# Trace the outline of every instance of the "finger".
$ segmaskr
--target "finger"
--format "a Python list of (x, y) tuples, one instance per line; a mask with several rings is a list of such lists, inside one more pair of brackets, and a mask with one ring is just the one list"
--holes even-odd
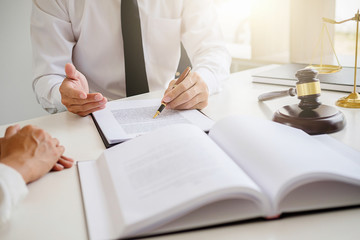
[(79, 71), (77, 71), (74, 65), (70, 63), (67, 63), (65, 66), (65, 71), (67, 78), (75, 80), (80, 79), (81, 76)]
[(208, 101), (203, 101), (205, 102), (201, 102), (193, 106), (193, 109), (196, 109), (201, 110), (208, 106)]
[(169, 104), (171, 109), (192, 109), (193, 106), (204, 100), (201, 96), (201, 94), (196, 95), (188, 100), (187, 96), (185, 97), (182, 96), (187, 94), (186, 93), (184, 94), (183, 94), (178, 98), (173, 101)]
[(179, 96), (169, 103), (168, 103), (166, 107), (169, 109), (178, 109), (178, 106), (185, 104), (191, 101), (195, 101), (197, 98), (195, 97), (199, 94), (193, 89), (195, 88), (192, 88), (184, 92)]
[(105, 101), (106, 104), (107, 100), (101, 93), (89, 93), (91, 94), (87, 94), (87, 98), (85, 99), (73, 98), (69, 98), (67, 97), (62, 99), (62, 103), (66, 106), (77, 105), (83, 105), (89, 103), (93, 103), (98, 102)]
[(74, 162), (76, 161), (72, 158), (62, 155), (61, 158), (62, 159), (63, 159), (70, 162)]
[(62, 98), (66, 98), (64, 97), (75, 99), (86, 99), (87, 97), (87, 93), (83, 90), (74, 88), (74, 85), (70, 82), (73, 81), (79, 81), (66, 78), (61, 85), (59, 90), (61, 94)]
[(177, 78), (176, 84), (180, 84), (184, 79), (187, 79), (185, 78), (194, 74), (189, 71), (191, 71), (191, 67), (188, 66), (181, 74), (178, 79)]
[(60, 158), (63, 154), (65, 151), (65, 147), (61, 145), (57, 146), (56, 147), (56, 153), (58, 157), (57, 158), (57, 159), (61, 159)]
[(72, 159), (72, 161), (65, 159), (61, 156), (61, 157), (58, 161), (57, 163), (62, 165), (64, 168), (68, 168), (72, 167), (74, 163)]
[(164, 95), (165, 95), (171, 90), (174, 88), (176, 81), (177, 80), (172, 80), (169, 84), (168, 88), (166, 89)]
[(178, 110), (193, 109), (198, 109), (200, 110), (204, 108), (208, 105), (208, 101), (207, 100), (199, 102), (198, 99), (197, 100), (195, 96), (195, 98), (188, 102), (178, 106), (174, 109)]
[(105, 99), (102, 101), (93, 103), (93, 102), (82, 105), (71, 105), (67, 107), (70, 112), (77, 114), (84, 112), (89, 112), (90, 110), (90, 113), (94, 111), (96, 109), (104, 109), (106, 106), (106, 99)]
[(42, 141), (46, 139), (47, 138), (51, 138), (51, 137), (45, 130), (38, 128), (33, 128), (31, 131), (31, 135), (36, 139), (39, 141)]
[(169, 103), (167, 105), (168, 108), (177, 109), (194, 109), (194, 106), (201, 102), (206, 102), (205, 106), (207, 106), (208, 98), (209, 95), (207, 86), (204, 82), (200, 81), (199, 80), (196, 84)]
[(60, 171), (64, 169), (64, 166), (61, 164), (57, 163), (56, 162), (51, 170), (54, 171)]
[(192, 77), (193, 75), (186, 77), (185, 79), (174, 88), (167, 93), (163, 98), (162, 101), (166, 103), (168, 103), (175, 99), (176, 98), (181, 94), (185, 92), (197, 83), (197, 79), (196, 77)]
[(11, 126), (6, 129), (5, 133), (4, 138), (8, 138), (14, 135), (18, 132), (20, 131), (20, 125), (16, 124), (16, 125)]
[[(24, 135), (33, 134), (39, 130), (41, 130), (40, 128), (33, 125), (28, 125), (24, 126), (24, 127), (20, 129), (19, 133), (23, 134)], [(44, 131), (43, 129), (42, 131)]]
[(59, 140), (56, 138), (52, 138), (52, 142), (54, 146), (58, 147), (60, 144)]
[(104, 105), (93, 109), (91, 109), (87, 111), (79, 112), (77, 113), (78, 115), (83, 117), (89, 115), (89, 114), (103, 109), (107, 106)]
[(195, 73), (195, 78), (196, 78), (195, 84), (186, 91), (181, 94), (167, 105), (168, 108), (179, 109), (194, 109), (198, 107), (202, 108), (206, 107), (208, 102), (209, 92), (207, 85), (201, 78), (197, 77)]

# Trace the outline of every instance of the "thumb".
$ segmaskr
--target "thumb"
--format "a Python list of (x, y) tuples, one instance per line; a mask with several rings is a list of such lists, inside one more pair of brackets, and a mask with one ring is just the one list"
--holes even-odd
[(66, 77), (70, 79), (76, 80), (80, 77), (79, 76), (78, 72), (73, 64), (69, 63), (68, 62), (65, 66), (65, 69)]
[(5, 136), (3, 137), (8, 138), (9, 138), (14, 135), (20, 130), (20, 126), (18, 125), (14, 125), (12, 126), (11, 126), (6, 129)]
[(164, 96), (168, 94), (167, 93), (173, 89), (175, 85), (176, 81), (177, 80), (172, 80), (169, 84), (167, 89), (165, 91)]

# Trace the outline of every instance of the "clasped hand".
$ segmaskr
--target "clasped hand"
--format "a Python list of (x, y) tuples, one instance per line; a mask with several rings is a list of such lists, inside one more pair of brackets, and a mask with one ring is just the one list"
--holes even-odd
[(28, 183), (36, 180), (51, 170), (59, 171), (72, 166), (74, 161), (73, 159), (63, 156), (65, 150), (63, 146), (61, 146), (56, 138), (52, 138), (48, 133), (43, 130), (33, 126), (29, 125), (22, 128), (18, 125), (7, 127), (4, 138), (0, 138), (0, 162), (9, 166), (18, 171), (22, 176), (25, 182)]

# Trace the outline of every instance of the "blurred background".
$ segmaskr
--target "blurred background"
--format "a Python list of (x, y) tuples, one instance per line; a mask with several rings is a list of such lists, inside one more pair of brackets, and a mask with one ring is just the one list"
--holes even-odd
[[(360, 0), (214, 0), (219, 20), (228, 49), (233, 58), (231, 72), (235, 72), (268, 64), (296, 62), (301, 63), (311, 63), (314, 53), (318, 53), (317, 43), (319, 42), (322, 25), (322, 16), (339, 21), (353, 17), (360, 6)], [(0, 125), (42, 116), (47, 114), (37, 102), (32, 89), (32, 70), (30, 36), (29, 22), (30, 24), (31, 0), (0, 0), (0, 68), (1, 72), (0, 81)], [(329, 38), (333, 43), (336, 52), (342, 66), (354, 66), (355, 36), (356, 23), (352, 21), (347, 23), (335, 26), (328, 23), (329, 35), (324, 37), (327, 54), (333, 55), (329, 42)]]
[[(271, 63), (286, 63), (291, 62), (306, 63), (310, 63), (313, 54), (320, 54), (318, 45), (322, 28), (322, 17), (333, 19), (339, 21), (354, 17), (356, 12), (360, 7), (360, 1), (356, 0), (252, 0), (248, 1), (244, 0), (215, 0), (216, 7), (218, 11), (219, 17), (225, 39), (233, 59), (232, 71), (237, 71), (249, 67)], [(355, 39), (356, 21), (351, 21), (346, 23), (338, 25), (327, 24), (329, 31), (329, 35), (341, 64), (344, 66), (354, 66)], [(328, 36), (324, 35), (325, 54), (332, 54), (331, 52)]]

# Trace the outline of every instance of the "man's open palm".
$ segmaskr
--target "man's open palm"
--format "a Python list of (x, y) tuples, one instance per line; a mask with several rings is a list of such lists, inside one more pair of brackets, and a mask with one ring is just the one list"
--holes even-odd
[(107, 100), (101, 93), (89, 93), (88, 83), (85, 77), (82, 73), (77, 70), (73, 64), (68, 63), (65, 66), (66, 77), (60, 87), (61, 99), (62, 102), (70, 112), (77, 114), (81, 116), (85, 116), (91, 113), (101, 109), (105, 108)]

